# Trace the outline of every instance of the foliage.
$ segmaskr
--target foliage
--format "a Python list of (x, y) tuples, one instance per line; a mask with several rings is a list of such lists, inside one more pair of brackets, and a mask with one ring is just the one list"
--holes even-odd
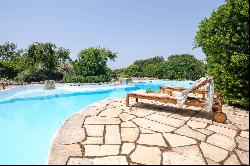
[(185, 54), (181, 54), (183, 55), (173, 55), (169, 57), (166, 61), (161, 57), (156, 57), (143, 60), (138, 60), (136, 61), (131, 65), (125, 69), (123, 69), (123, 73), (122, 76), (125, 77), (145, 77), (158, 78), (163, 79), (161, 78), (174, 79), (182, 79), (195, 80), (199, 78), (204, 75), (206, 70), (205, 68), (205, 64), (201, 61), (197, 60), (193, 55)]
[(153, 93), (154, 92), (151, 88), (147, 88), (149, 89), (146, 89), (146, 93)]
[(249, 80), (248, 82), (249, 69), (249, 5), (247, 0), (226, 0), (226, 4), (222, 5), (215, 11), (211, 14), (210, 18), (206, 18), (201, 21), (198, 32), (196, 33), (195, 40), (195, 47), (201, 47), (203, 51), (206, 55), (206, 59), (208, 64), (208, 73), (214, 77), (216, 90), (222, 93), (224, 101), (225, 101), (231, 104), (241, 105), (249, 108)]
[(111, 51), (104, 48), (97, 47), (95, 48), (91, 47), (81, 51), (79, 54), (78, 59), (73, 62), (74, 71), (76, 75), (87, 76), (91, 76), (106, 75), (107, 69), (107, 62), (108, 60), (112, 60), (114, 61), (117, 56), (116, 53), (111, 52)]
[(111, 77), (107, 75), (90, 76), (84, 76), (86, 77), (79, 75), (72, 75), (68, 74), (70, 75), (65, 75), (64, 78), (64, 82), (73, 83), (89, 83), (93, 82), (94, 83), (107, 82), (111, 81)]
[(161, 76), (164, 78), (170, 79), (173, 80), (184, 80), (182, 79), (191, 80), (195, 80), (205, 75), (205, 66), (203, 62), (196, 59), (193, 55), (187, 54), (182, 54), (180, 55), (175, 55), (169, 56), (166, 62), (162, 64), (161, 69), (163, 75)]

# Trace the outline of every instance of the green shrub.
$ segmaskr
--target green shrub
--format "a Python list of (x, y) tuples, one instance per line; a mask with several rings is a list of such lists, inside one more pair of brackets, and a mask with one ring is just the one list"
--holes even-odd
[(63, 82), (72, 83), (94, 83), (107, 82), (111, 81), (111, 77), (107, 75), (91, 76), (85, 76), (87, 77), (81, 76), (73, 75), (67, 74), (69, 75), (65, 75), (63, 80), (65, 81)]
[(153, 93), (154, 91), (150, 88), (149, 87), (146, 91), (146, 93)]
[(223, 96), (223, 101), (229, 103), (229, 104), (240, 105), (245, 107), (249, 107), (249, 83), (248, 79), (249, 73), (249, 2), (246, 0), (226, 0), (226, 3), (220, 6), (218, 9), (213, 12), (209, 18), (204, 18), (199, 25), (199, 29), (195, 37), (196, 47), (201, 47), (203, 51), (206, 55), (206, 59), (208, 64), (208, 73), (214, 77), (215, 85), (215, 89), (220, 92)]

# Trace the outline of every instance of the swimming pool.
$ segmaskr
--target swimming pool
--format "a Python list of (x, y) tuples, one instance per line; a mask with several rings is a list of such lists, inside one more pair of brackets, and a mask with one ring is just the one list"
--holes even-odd
[(177, 86), (190, 87), (193, 82), (191, 81), (169, 81), (154, 80), (150, 81), (146, 81), (128, 84), (113, 84), (92, 86), (74, 87), (68, 85), (58, 84), (55, 90), (44, 91), (42, 85), (34, 85), (18, 87), (8, 90), (0, 91), (0, 129), (1, 133), (0, 140), (0, 164), (46, 164), (51, 140), (56, 131), (64, 121), (76, 112), (85, 107), (93, 103), (104, 99), (118, 97), (124, 97), (129, 92), (135, 90), (151, 88), (153, 90), (157, 90), (159, 87), (164, 85), (169, 86)]

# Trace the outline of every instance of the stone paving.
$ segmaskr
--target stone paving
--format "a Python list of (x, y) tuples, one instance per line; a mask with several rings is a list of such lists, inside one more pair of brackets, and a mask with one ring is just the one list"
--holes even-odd
[(189, 107), (185, 109), (178, 109), (169, 105), (156, 102), (156, 103), (145, 100), (142, 102), (135, 103), (131, 102), (131, 107), (125, 107), (125, 99), (108, 99), (94, 104), (80, 111), (67, 120), (57, 132), (53, 139), (49, 155), (48, 164), (86, 165), (97, 165), (101, 164), (108, 165), (132, 165), (136, 164), (171, 165), (183, 164), (196, 165), (236, 165), (249, 164), (249, 112), (244, 110), (228, 106), (223, 106), (223, 112), (227, 114), (228, 119), (224, 124), (217, 123), (212, 120), (213, 113), (195, 108)]

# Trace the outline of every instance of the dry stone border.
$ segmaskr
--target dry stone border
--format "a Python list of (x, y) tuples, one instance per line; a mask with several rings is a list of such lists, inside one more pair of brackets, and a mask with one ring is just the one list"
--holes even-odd
[(141, 164), (168, 165), (172, 164), (176, 165), (180, 164), (197, 165), (240, 165), (244, 164), (249, 165), (249, 112), (229, 106), (223, 106), (223, 110), (228, 116), (226, 123), (222, 124), (212, 121), (212, 114), (189, 107), (186, 109), (179, 109), (166, 104), (158, 104), (144, 100), (143, 103), (132, 103), (132, 107), (125, 107), (125, 99), (120, 98), (108, 99), (96, 103), (78, 112), (66, 121), (56, 133), (53, 138), (47, 164), (74, 165), (128, 165)]

